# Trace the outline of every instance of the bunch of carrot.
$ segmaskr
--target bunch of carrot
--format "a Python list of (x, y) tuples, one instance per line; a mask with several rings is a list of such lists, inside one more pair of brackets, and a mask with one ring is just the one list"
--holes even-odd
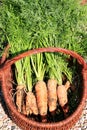
[[(67, 90), (70, 86), (70, 84), (68, 80), (65, 85), (61, 85), (59, 86), (58, 87), (57, 82), (58, 81), (49, 79), (47, 85), (46, 84), (44, 81), (38, 81), (35, 86), (35, 96), (34, 93), (30, 91), (31, 92), (25, 93), (25, 92), (23, 88), (18, 89), (18, 86), (17, 88), (16, 101), (16, 105), (19, 112), (23, 113), (23, 114), (28, 116), (32, 114), (34, 115), (38, 115), (38, 113), (41, 117), (41, 121), (43, 122), (47, 122), (47, 116), (48, 110), (51, 114), (56, 111), (58, 103), (60, 105), (63, 110), (63, 111), (65, 115), (68, 111), (68, 107), (67, 109), (65, 109), (65, 105), (69, 104), (68, 103)], [(26, 96), (23, 95), (27, 94), (26, 95)]]
[[(47, 116), (48, 112), (51, 113), (51, 114), (56, 112), (58, 104), (60, 105), (64, 113), (65, 116), (68, 111), (69, 107), (67, 106), (65, 109), (65, 105), (69, 104), (68, 103), (68, 101), (67, 90), (69, 89), (71, 80), (71, 72), (68, 71), (68, 67), (64, 64), (60, 64), (63, 62), (64, 63), (64, 62), (60, 56), (59, 59), (59, 63), (54, 60), (54, 62), (53, 66), (49, 64), (51, 56), (55, 57), (55, 55), (53, 53), (52, 55), (48, 53), (49, 54), (45, 53), (45, 57), (44, 58), (42, 53), (40, 53), (30, 57), (26, 57), (26, 58), (22, 60), (25, 60), (24, 68), (24, 72), (25, 86), (21, 85), (18, 85), (16, 89), (16, 104), (18, 111), (28, 116), (33, 114), (34, 115), (40, 115), (42, 123), (43, 122), (47, 122)], [(45, 63), (43, 63), (44, 59), (46, 57)], [(67, 69), (68, 75), (67, 77), (66, 69)], [(64, 76), (66, 76), (65, 81), (64, 78), (63, 80)], [(25, 64), (29, 62), (29, 65)], [(46, 71), (46, 69), (48, 65), (48, 69)], [(46, 78), (45, 80), (46, 76), (48, 76), (47, 79)], [(64, 70), (65, 68), (65, 72), (64, 74)], [(33, 69), (30, 68), (33, 67)], [(34, 79), (31, 78), (34, 77)], [(70, 77), (69, 75), (70, 73)], [(34, 88), (34, 92), (33, 90)], [(32, 83), (33, 82), (35, 83)], [(66, 83), (63, 83), (64, 82)]]
[[(74, 50), (75, 51), (81, 52), (80, 42), (84, 40), (83, 39), (79, 39), (82, 40), (77, 42), (78, 36), (82, 35), (81, 31), (83, 28), (78, 24), (81, 24), (81, 18), (78, 16), (82, 14), (77, 12), (81, 9), (77, 8), (77, 4), (72, 4), (76, 1), (71, 2), (71, 0), (67, 1), (60, 1), (60, 2), (55, 0), (50, 2), (41, 0), (42, 1), (33, 1), (35, 0), (25, 1), (26, 0), (20, 1), (16, 0), (16, 1), (9, 0), (9, 1), (4, 0), (1, 7), (0, 8), (0, 19), (1, 17), (0, 26), (1, 30), (4, 32), (4, 36), (6, 40), (10, 45), (10, 56), (13, 57), (16, 55), (28, 50), (35, 48), (52, 46), (57, 47), (61, 47)], [(41, 114), (41, 121), (43, 122), (47, 122), (47, 115), (49, 111), (51, 114), (56, 111), (58, 104), (60, 105), (66, 117), (66, 114), (69, 108), (68, 106), (68, 102), (67, 91), (70, 86), (70, 84), (72, 80), (72, 73), (70, 69), (68, 68), (68, 64), (66, 60), (64, 61), (65, 56), (52, 53), (46, 53), (44, 54), (39, 54), (29, 57), (27, 57), (15, 63), (15, 72), (17, 85), (16, 90), (16, 105), (19, 112), (23, 113), (28, 116), (32, 114), (37, 115)], [(80, 19), (80, 22), (77, 21)], [(66, 9), (69, 8), (69, 10)], [(66, 16), (65, 14), (66, 11)]]

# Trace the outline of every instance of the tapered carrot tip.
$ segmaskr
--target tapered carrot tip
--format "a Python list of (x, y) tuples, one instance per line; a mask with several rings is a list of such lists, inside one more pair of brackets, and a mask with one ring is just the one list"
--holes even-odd
[(68, 104), (65, 104), (62, 108), (65, 113), (68, 113), (69, 109), (69, 108)]
[(47, 121), (47, 116), (45, 115), (46, 116), (41, 116), (41, 122), (46, 123)]
[(51, 110), (51, 114), (53, 117), (56, 113), (56, 110), (52, 111)]
[(62, 107), (62, 109), (64, 113), (65, 118), (69, 117), (68, 116), (69, 108), (68, 103), (66, 104)]

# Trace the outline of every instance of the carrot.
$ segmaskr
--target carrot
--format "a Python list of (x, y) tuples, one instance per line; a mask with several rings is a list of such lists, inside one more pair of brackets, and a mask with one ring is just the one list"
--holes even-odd
[(26, 106), (24, 102), (22, 108), (22, 113), (25, 115), (27, 115), (26, 108)]
[(49, 111), (52, 112), (56, 110), (57, 104), (57, 89), (56, 91), (57, 87), (57, 80), (51, 79), (49, 79), (47, 84), (48, 90), (48, 101)]
[(61, 107), (63, 107), (66, 103), (67, 105), (68, 100), (67, 95), (67, 91), (64, 85), (60, 85), (59, 87), (58, 85), (57, 92), (58, 100)]
[(43, 81), (46, 69), (45, 64), (44, 62), (43, 64), (44, 57), (43, 59), (43, 54), (41, 53), (39, 53), (36, 55), (31, 56), (31, 61), (32, 65), (36, 78), (37, 84), (36, 82), (35, 89), (36, 93), (36, 97), (38, 109), (40, 116), (42, 122), (47, 122), (47, 90), (46, 83)]
[[(61, 107), (64, 113), (65, 119), (68, 115), (67, 116), (69, 109), (68, 103), (67, 90), (68, 86), (67, 89), (65, 85), (60, 85), (59, 87), (58, 85), (57, 92), (57, 93), (59, 104)], [(68, 84), (68, 83), (67, 82), (67, 84)]]
[(24, 97), (25, 93), (24, 90), (25, 86), (21, 85), (18, 85), (16, 89), (17, 90), (16, 97), (16, 102), (17, 108), (19, 112), (22, 112), (22, 109)]
[(57, 89), (57, 92), (59, 103), (62, 107), (66, 104), (68, 103), (67, 90), (68, 90), (70, 86), (70, 82), (68, 81), (64, 84), (66, 85), (59, 85)]
[(29, 91), (27, 94), (26, 99), (26, 111), (28, 116), (29, 114), (32, 115), (30, 114), (38, 115), (38, 110), (35, 96), (33, 93), (34, 92)]
[(70, 87), (70, 81), (68, 81), (65, 83), (65, 87), (67, 91)]
[(61, 106), (64, 113), (65, 119), (68, 115), (69, 108), (68, 104), (68, 100), (67, 91), (70, 87), (70, 82), (68, 81), (64, 84), (66, 85), (62, 85), (58, 86), (57, 91), (58, 100), (60, 105)]
[(46, 122), (47, 119), (45, 117), (47, 114), (47, 89), (46, 85), (44, 81), (38, 81), (35, 86), (36, 95), (37, 103), (39, 114), (40, 114), (42, 119), (41, 118), (42, 122)]

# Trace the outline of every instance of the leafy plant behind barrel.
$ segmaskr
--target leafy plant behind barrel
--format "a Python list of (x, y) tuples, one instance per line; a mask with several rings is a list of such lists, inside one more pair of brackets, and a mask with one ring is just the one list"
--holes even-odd
[[(82, 55), (87, 53), (86, 46), (85, 48), (86, 42), (86, 31), (85, 27), (87, 26), (86, 24), (87, 8), (82, 9), (84, 7), (80, 5), (74, 0), (68, 0), (70, 1), (64, 0), (59, 1), (53, 0), (49, 1), (43, 0), (39, 1), (31, 0), (8, 0), (10, 1), (3, 0), (0, 7), (0, 27), (1, 33), (0, 33), (2, 38), (0, 42), (3, 48), (3, 43), (7, 41), (10, 45), (10, 57), (13, 57), (18, 54), (33, 48), (44, 47), (52, 46), (57, 47), (61, 47), (69, 49), (77, 52)], [(72, 75), (71, 70), (68, 69), (66, 61), (61, 58), (60, 57), (60, 55), (50, 54), (45, 53), (46, 58), (45, 56), (44, 58), (42, 54), (38, 54), (36, 57), (26, 58), (19, 61), (15, 64), (16, 68), (16, 77), (18, 85), (18, 86), (22, 85), (26, 86), (27, 92), (31, 92), (32, 91), (33, 83), (37, 80), (43, 80), (45, 75), (45, 73), (43, 69), (44, 67), (45, 57), (48, 65), (49, 74), (50, 78), (56, 78), (59, 84), (62, 84), (62, 72), (66, 75), (69, 80), (71, 80)], [(27, 112), (27, 116), (30, 113), (35, 112), (31, 107), (31, 110)], [(34, 72), (33, 70), (32, 72), (31, 66), (31, 61), (33, 64), (32, 63)], [(60, 63), (58, 63), (58, 62), (59, 57), (60, 59)], [(62, 58), (66, 58), (65, 56)], [(65, 67), (64, 69), (64, 65), (65, 63)], [(36, 78), (35, 76), (34, 74), (36, 74)], [(47, 104), (45, 104), (46, 106), (47, 108)], [(36, 114), (38, 113), (36, 110)], [(42, 112), (41, 115), (43, 116)], [(19, 111), (21, 111), (20, 108)], [(85, 15), (85, 20), (84, 18)], [(3, 38), (2, 36), (3, 33)], [(52, 62), (53, 64), (50, 63)], [(36, 80), (33, 79), (35, 78)]]

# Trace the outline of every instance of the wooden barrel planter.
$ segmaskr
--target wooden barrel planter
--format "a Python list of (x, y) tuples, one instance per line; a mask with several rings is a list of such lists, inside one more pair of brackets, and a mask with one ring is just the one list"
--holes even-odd
[[(26, 130), (67, 130), (71, 128), (78, 120), (82, 113), (85, 103), (85, 101), (87, 97), (87, 66), (84, 59), (81, 56), (74, 52), (66, 49), (53, 47), (50, 47), (46, 48), (41, 48), (30, 50), (19, 55), (9, 60), (6, 60), (6, 62), (4, 57), (3, 59), (0, 66), (0, 77), (2, 90), (4, 98), (9, 114), (11, 118), (21, 129)], [(13, 76), (12, 69), (12, 65), (17, 61), (27, 56), (30, 56), (34, 54), (40, 53), (44, 53), (45, 52), (52, 52), (61, 53), (72, 56), (73, 58), (77, 59), (78, 63), (82, 66), (82, 70), (81, 72), (83, 80), (82, 90), (82, 94), (80, 102), (78, 106), (74, 112), (68, 117), (65, 119), (64, 120), (53, 123), (47, 123), (37, 122), (28, 118), (22, 114), (18, 112), (14, 102), (13, 99), (12, 95), (13, 85), (11, 81), (12, 81)]]

